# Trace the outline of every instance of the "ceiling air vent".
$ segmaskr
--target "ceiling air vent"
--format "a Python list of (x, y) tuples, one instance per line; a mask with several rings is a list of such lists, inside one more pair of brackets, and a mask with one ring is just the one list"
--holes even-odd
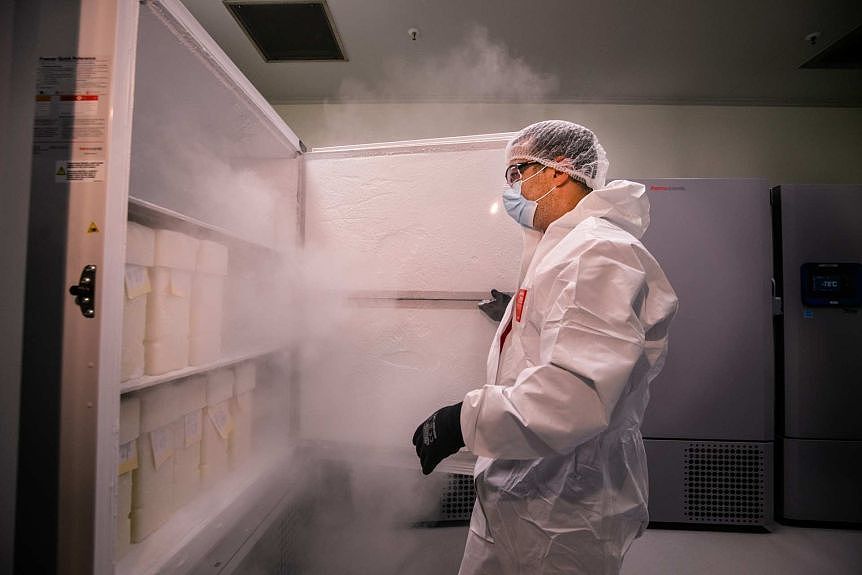
[(226, 1), (225, 5), (241, 26), (267, 62), (326, 60), (347, 60), (342, 48), (328, 7), (324, 1), (319, 1), (241, 2)]
[(862, 26), (859, 26), (814, 57), (802, 65), (801, 68), (812, 69), (862, 69)]

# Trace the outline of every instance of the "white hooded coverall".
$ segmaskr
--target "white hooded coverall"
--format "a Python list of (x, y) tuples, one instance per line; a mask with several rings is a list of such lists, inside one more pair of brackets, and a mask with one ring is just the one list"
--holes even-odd
[[(624, 554), (647, 525), (648, 482), (645, 452), (639, 428), (649, 397), (649, 383), (661, 370), (667, 350), (668, 327), (677, 309), (677, 297), (657, 262), (639, 240), (649, 225), (649, 202), (643, 185), (626, 181), (615, 181), (590, 193), (572, 210), (553, 223), (541, 238), (516, 294), (511, 301), (490, 349), (485, 387), (468, 393), (461, 409), (461, 425), (466, 446), (479, 457), (475, 470), (476, 499), (460, 575), (614, 574), (619, 572)], [(501, 350), (501, 337), (508, 332)]]

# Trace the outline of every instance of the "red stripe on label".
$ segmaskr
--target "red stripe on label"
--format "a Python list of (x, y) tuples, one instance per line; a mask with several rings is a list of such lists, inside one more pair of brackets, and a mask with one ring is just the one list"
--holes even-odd
[(65, 102), (70, 101), (98, 101), (99, 97), (98, 95), (61, 95), (60, 100)]
[(516, 321), (521, 323), (522, 314), (527, 294), (527, 289), (520, 289), (517, 295), (516, 304)]

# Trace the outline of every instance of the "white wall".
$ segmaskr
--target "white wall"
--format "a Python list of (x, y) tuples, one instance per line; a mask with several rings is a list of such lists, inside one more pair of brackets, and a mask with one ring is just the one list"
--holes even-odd
[(777, 107), (590, 105), (566, 104), (436, 104), (432, 103), (332, 104), (277, 104), (276, 109), (309, 148), (327, 146), (515, 131), (530, 123), (544, 119), (561, 118), (584, 124), (594, 130), (608, 152), (611, 177), (766, 177), (771, 184), (790, 183), (862, 183), (862, 109)]

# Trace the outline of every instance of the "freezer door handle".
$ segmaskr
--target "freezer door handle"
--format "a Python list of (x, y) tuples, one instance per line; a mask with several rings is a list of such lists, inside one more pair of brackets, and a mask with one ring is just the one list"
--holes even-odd
[(777, 294), (777, 285), (776, 281), (773, 277), (771, 281), (772, 287), (772, 310), (773, 316), (783, 316), (783, 298)]
[(71, 295), (75, 296), (75, 304), (79, 306), (85, 318), (95, 318), (96, 272), (97, 269), (95, 265), (86, 265), (83, 269), (80, 278), (79, 283), (70, 287), (69, 291)]

